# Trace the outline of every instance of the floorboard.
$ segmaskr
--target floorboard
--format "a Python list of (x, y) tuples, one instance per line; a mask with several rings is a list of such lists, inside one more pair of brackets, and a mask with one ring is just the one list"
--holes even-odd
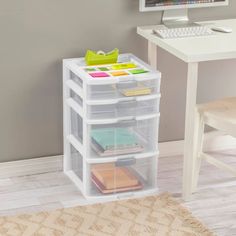
[[(219, 236), (236, 236), (236, 178), (232, 177), (229, 173), (219, 170), (207, 163), (203, 163), (201, 168), (198, 191), (193, 195), (192, 199), (187, 202), (181, 201), (182, 179), (182, 172), (183, 158), (179, 156), (168, 157), (160, 158), (159, 163), (158, 184), (159, 182), (160, 192), (169, 192), (191, 211), (197, 217)], [(41, 211), (52, 210), (64, 207), (72, 207), (81, 204), (86, 204), (80, 192), (62, 172), (55, 172), (42, 174), (17, 177), (4, 179), (0, 179), (0, 216), (34, 212)], [(236, 150), (232, 150), (214, 154), (220, 159), (228, 163), (236, 168)]]

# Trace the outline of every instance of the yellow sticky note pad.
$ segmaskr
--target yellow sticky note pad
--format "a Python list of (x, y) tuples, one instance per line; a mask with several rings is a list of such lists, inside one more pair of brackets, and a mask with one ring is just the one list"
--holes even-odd
[(127, 89), (122, 91), (122, 94), (126, 96), (133, 96), (148, 95), (152, 93), (150, 92), (152, 92), (150, 88), (146, 87), (135, 87), (137, 88)]
[(119, 63), (121, 64), (116, 64), (112, 65), (112, 70), (121, 70), (126, 69), (137, 68), (137, 66), (133, 63)]
[(122, 76), (129, 75), (127, 72), (123, 71), (117, 71), (109, 73), (114, 76)]

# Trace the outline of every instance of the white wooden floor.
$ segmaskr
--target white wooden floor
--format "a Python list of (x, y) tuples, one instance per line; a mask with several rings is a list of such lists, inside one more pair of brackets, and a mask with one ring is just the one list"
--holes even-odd
[[(81, 200), (81, 194), (65, 175), (61, 172), (55, 172), (45, 174), (17, 177), (6, 179), (0, 179), (0, 215), (9, 215), (55, 209), (59, 208), (76, 206)], [(190, 211), (210, 228), (220, 236), (232, 236), (236, 235), (236, 179), (229, 174), (219, 170), (214, 167), (207, 164), (203, 163), (200, 180), (200, 188), (191, 201), (183, 203)], [(161, 192), (168, 191), (174, 194), (172, 195), (179, 199), (181, 190), (182, 166), (182, 156), (170, 157), (160, 158), (159, 165), (159, 186)], [(224, 160), (228, 163), (232, 163), (236, 167), (236, 150), (224, 152), (217, 154), (219, 159)]]

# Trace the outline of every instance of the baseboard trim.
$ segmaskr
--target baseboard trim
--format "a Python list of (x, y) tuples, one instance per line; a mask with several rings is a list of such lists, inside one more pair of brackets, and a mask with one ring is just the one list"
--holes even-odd
[[(0, 179), (21, 176), (41, 174), (45, 173), (52, 172), (62, 171), (63, 167), (63, 155), (54, 156), (46, 157), (17, 161), (10, 162), (0, 163)], [(205, 135), (205, 140), (204, 151), (219, 151), (232, 149), (236, 149), (236, 139), (228, 135), (223, 135), (218, 132), (212, 132)], [(184, 149), (184, 140), (175, 141), (160, 143), (159, 145), (160, 153), (160, 157), (182, 156)]]
[(62, 154), (57, 156), (52, 156), (48, 157), (36, 158), (24, 160), (8, 162), (0, 163), (0, 178), (8, 178), (12, 177), (21, 176), (31, 175), (40, 174), (44, 173), (51, 172), (61, 171), (63, 166), (63, 158)]

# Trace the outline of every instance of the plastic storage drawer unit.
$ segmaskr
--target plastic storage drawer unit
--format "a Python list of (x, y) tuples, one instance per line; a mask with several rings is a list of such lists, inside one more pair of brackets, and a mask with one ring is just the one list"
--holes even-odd
[(64, 108), (64, 171), (81, 191), (87, 201), (97, 202), (122, 198), (149, 195), (158, 191), (157, 184), (158, 140), (160, 93), (160, 84), (161, 76), (160, 72), (153, 70), (150, 66), (131, 54), (124, 54), (119, 57), (118, 63), (109, 65), (86, 66), (84, 58), (74, 59), (67, 59), (63, 61), (63, 86)]

